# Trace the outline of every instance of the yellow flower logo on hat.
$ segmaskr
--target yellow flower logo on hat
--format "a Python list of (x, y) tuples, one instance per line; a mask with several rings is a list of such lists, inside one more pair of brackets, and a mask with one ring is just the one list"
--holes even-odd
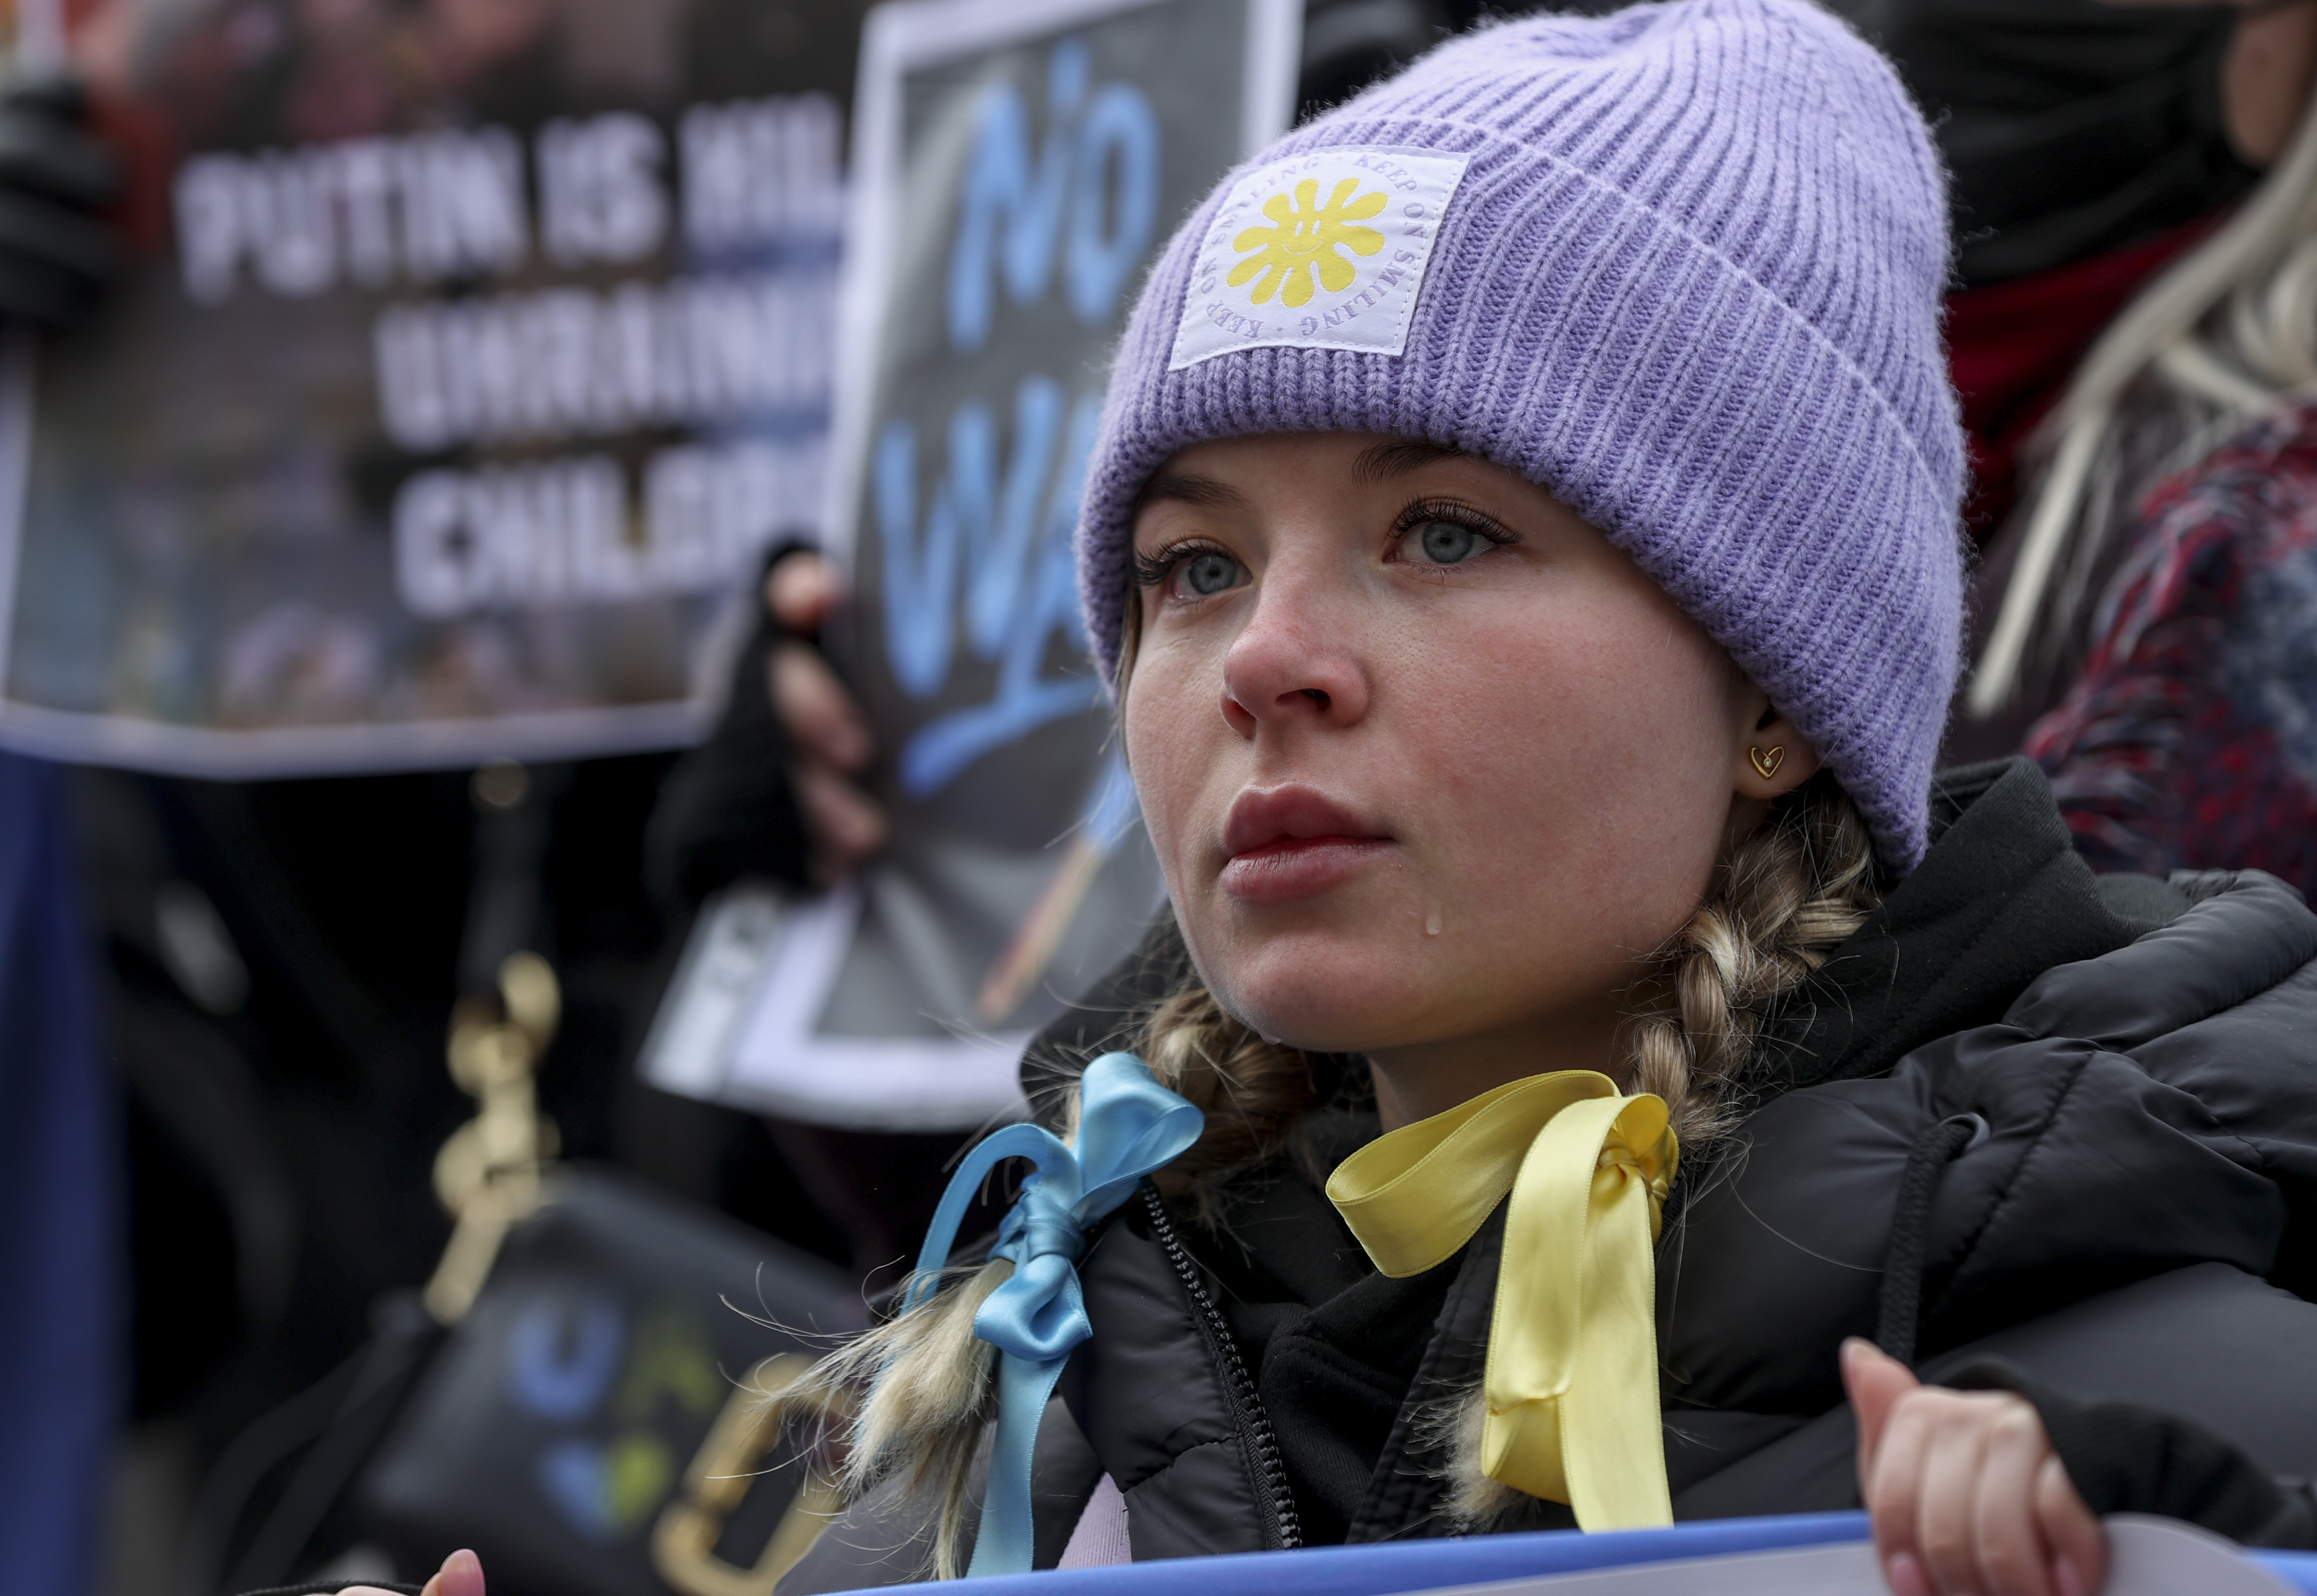
[(1354, 224), (1378, 215), (1390, 197), (1381, 190), (1352, 200), (1359, 179), (1347, 177), (1337, 183), (1325, 207), (1317, 204), (1318, 180), (1306, 178), (1295, 186), (1292, 202), (1286, 192), (1273, 195), (1261, 208), (1275, 225), (1247, 228), (1232, 242), (1235, 252), (1260, 251), (1234, 266), (1226, 281), (1236, 288), (1260, 274), (1249, 303), (1264, 305), (1276, 291), (1284, 306), (1300, 307), (1312, 299), (1315, 271), (1320, 285), (1332, 293), (1353, 284), (1356, 269), (1337, 252), (1345, 246), (1362, 255), (1373, 255), (1386, 242), (1382, 232)]

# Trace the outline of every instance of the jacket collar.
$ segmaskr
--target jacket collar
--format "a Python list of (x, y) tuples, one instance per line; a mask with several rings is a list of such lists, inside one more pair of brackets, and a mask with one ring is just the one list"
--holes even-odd
[(1927, 856), (1767, 1027), (1757, 1075), (1747, 1083), (1759, 1102), (1794, 1088), (1883, 1074), (1909, 1052), (1937, 1037), (1996, 1020), (2039, 974), (2054, 966), (2110, 953), (2149, 927), (2117, 914), (2073, 845), (2044, 774), (2031, 761), (2017, 757), (1946, 771), (1934, 781), (1931, 842)]

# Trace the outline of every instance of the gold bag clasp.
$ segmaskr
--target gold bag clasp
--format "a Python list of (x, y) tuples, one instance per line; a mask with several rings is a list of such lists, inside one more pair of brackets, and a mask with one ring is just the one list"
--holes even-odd
[[(652, 1541), (653, 1567), (669, 1586), (686, 1596), (770, 1596), (777, 1582), (806, 1554), (844, 1503), (838, 1487), (804, 1457), (796, 1463), (808, 1471), (753, 1568), (740, 1568), (716, 1556), (715, 1546), (727, 1518), (744, 1498), (764, 1458), (779, 1444), (782, 1432), (773, 1397), (808, 1372), (811, 1360), (792, 1351), (765, 1359), (730, 1395), (686, 1470), (681, 1485), (656, 1523)], [(818, 1415), (829, 1421), (844, 1417), (833, 1405), (823, 1404)]]

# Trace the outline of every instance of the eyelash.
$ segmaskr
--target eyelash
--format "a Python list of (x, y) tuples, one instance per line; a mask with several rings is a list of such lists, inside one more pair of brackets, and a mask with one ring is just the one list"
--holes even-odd
[(1231, 557), (1228, 551), (1205, 539), (1191, 539), (1169, 544), (1149, 555), (1138, 553), (1133, 556), (1136, 583), (1139, 587), (1148, 589), (1159, 587), (1167, 582), (1183, 561), (1197, 554), (1212, 552)]
[[(1427, 499), (1408, 505), (1395, 519), (1391, 531), (1395, 549), (1401, 539), (1427, 522), (1440, 521), (1464, 527), (1498, 548), (1518, 542), (1518, 536), (1481, 511), (1454, 500)], [(1236, 559), (1229, 551), (1204, 539), (1188, 539), (1167, 545), (1150, 554), (1136, 553), (1132, 557), (1137, 587), (1153, 590), (1166, 584), (1182, 561), (1203, 553), (1214, 553)]]
[(1393, 522), (1392, 532), (1395, 553), (1401, 540), (1430, 522), (1442, 522), (1465, 528), (1495, 547), (1505, 547), (1519, 541), (1518, 535), (1480, 510), (1455, 500), (1430, 499), (1418, 501), (1404, 509)]

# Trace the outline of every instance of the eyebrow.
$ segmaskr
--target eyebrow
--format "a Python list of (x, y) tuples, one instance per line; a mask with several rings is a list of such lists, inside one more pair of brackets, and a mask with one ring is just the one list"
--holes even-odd
[(1158, 502), (1177, 502), (1198, 507), (1213, 508), (1239, 506), (1246, 503), (1244, 495), (1230, 485), (1215, 478), (1188, 474), (1155, 477), (1146, 486), (1135, 501), (1135, 509)]
[[(1469, 452), (1457, 447), (1420, 440), (1400, 439), (1380, 443), (1362, 451), (1353, 462), (1352, 477), (1364, 486), (1373, 486), (1442, 459), (1470, 458)], [(1248, 503), (1244, 495), (1225, 481), (1194, 474), (1177, 474), (1153, 477), (1136, 498), (1135, 510), (1156, 502), (1176, 502), (1203, 508), (1239, 507)]]
[(1351, 470), (1354, 479), (1364, 486), (1373, 486), (1442, 459), (1469, 458), (1468, 451), (1454, 446), (1420, 440), (1401, 439), (1378, 444), (1362, 451), (1355, 460)]

